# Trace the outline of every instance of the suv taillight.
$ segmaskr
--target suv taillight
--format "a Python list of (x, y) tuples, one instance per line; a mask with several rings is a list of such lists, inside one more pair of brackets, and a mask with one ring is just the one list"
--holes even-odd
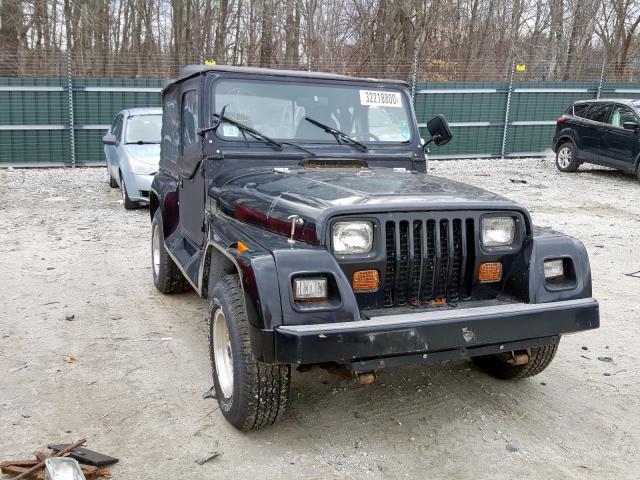
[(567, 121), (567, 118), (563, 116), (562, 116), (558, 118), (557, 119), (557, 124), (559, 124), (563, 123)]

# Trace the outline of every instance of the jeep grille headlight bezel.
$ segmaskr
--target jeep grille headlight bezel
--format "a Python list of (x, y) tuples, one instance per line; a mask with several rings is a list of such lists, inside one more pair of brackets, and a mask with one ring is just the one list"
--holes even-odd
[(374, 230), (373, 223), (369, 221), (340, 221), (333, 224), (332, 229), (332, 246), (334, 254), (339, 255), (350, 255), (367, 254), (371, 252), (373, 248), (374, 238)]
[(481, 242), (483, 247), (490, 248), (511, 247), (516, 240), (516, 217), (509, 215), (492, 215), (481, 218)]

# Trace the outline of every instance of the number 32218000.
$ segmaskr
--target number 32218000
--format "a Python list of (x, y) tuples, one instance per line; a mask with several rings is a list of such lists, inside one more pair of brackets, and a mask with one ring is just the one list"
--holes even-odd
[(402, 98), (400, 92), (380, 91), (360, 90), (360, 97), (361, 105), (374, 106), (402, 107)]

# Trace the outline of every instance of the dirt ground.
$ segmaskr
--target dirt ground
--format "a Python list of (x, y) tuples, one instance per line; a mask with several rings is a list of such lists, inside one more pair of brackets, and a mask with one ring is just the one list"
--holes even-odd
[[(595, 296), (601, 303), (601, 329), (563, 338), (555, 362), (538, 377), (514, 383), (491, 379), (468, 362), (382, 371), (374, 385), (363, 387), (316, 370), (292, 375), (291, 410), (283, 422), (265, 430), (244, 435), (226, 424), (214, 400), (202, 398), (211, 385), (205, 326), (206, 304), (192, 293), (166, 297), (156, 291), (150, 278), (148, 210), (123, 211), (119, 191), (108, 188), (105, 169), (0, 170), (0, 460), (29, 457), (35, 449), (87, 436), (89, 448), (121, 458), (112, 471), (114, 479), (241, 478), (330, 478), (640, 479), (640, 341), (640, 278), (624, 275), (640, 270), (640, 184), (634, 177), (584, 165), (579, 174), (560, 174), (551, 160), (431, 162), (432, 173), (481, 186), (510, 197), (529, 208), (537, 225), (550, 226), (583, 240), (590, 254)], [(196, 460), (215, 451), (221, 455), (200, 466)]]

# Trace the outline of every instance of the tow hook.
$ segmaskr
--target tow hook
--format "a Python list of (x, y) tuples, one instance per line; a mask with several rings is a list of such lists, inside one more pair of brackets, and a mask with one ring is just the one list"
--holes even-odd
[(513, 366), (525, 365), (525, 364), (529, 363), (529, 355), (527, 351), (519, 351), (515, 352), (512, 352), (512, 356), (511, 357), (508, 361), (509, 364)]
[(369, 371), (371, 372), (357, 372), (356, 374), (356, 378), (357, 382), (361, 385), (368, 385), (373, 384), (376, 378), (376, 375), (374, 371)]

